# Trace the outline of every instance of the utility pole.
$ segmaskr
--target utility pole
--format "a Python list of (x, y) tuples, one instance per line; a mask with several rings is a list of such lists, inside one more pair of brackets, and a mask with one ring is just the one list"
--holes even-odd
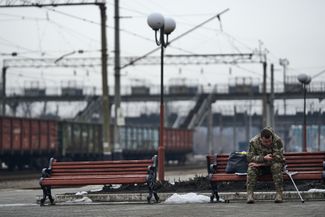
[(103, 148), (104, 158), (106, 159), (110, 159), (112, 154), (111, 150), (110, 141), (110, 117), (109, 96), (108, 82), (107, 63), (108, 56), (107, 49), (106, 27), (106, 18), (107, 20), (106, 11), (106, 7), (105, 3), (99, 4), (99, 5), (101, 20), (101, 43), (102, 51), (101, 49), (102, 73), (102, 92), (103, 120)]
[(213, 104), (209, 103), (208, 110), (207, 120), (208, 122), (207, 135), (209, 155), (214, 155), (213, 137), (213, 118), (212, 109), (212, 105)]
[[(283, 92), (286, 92), (286, 71), (288, 64), (289, 66), (289, 61), (285, 58), (281, 59), (279, 59), (279, 63), (283, 68)], [(284, 115), (286, 115), (286, 99), (283, 99), (284, 107)]]
[(115, 78), (114, 95), (114, 103), (115, 107), (114, 114), (115, 112), (114, 127), (114, 134), (113, 155), (113, 159), (122, 159), (122, 151), (120, 145), (119, 129), (121, 116), (121, 108), (120, 103), (121, 105), (120, 83), (120, 25), (119, 4), (119, 0), (115, 0), (114, 11), (114, 23), (115, 21), (114, 30), (115, 39), (114, 48), (115, 46), (114, 54), (115, 52), (114, 59), (114, 74)]
[(270, 106), (269, 104), (270, 110), (270, 123), (271, 127), (275, 127), (274, 110), (274, 64), (271, 64), (271, 73), (270, 71), (271, 75), (271, 92), (269, 102)]
[(267, 94), (267, 59), (266, 54), (267, 50), (265, 48), (263, 52), (262, 53), (262, 48), (263, 42), (259, 40), (259, 50), (260, 62), (262, 63), (263, 69), (263, 79), (262, 96), (263, 94), (262, 103), (262, 128), (268, 125), (269, 124), (268, 121), (267, 102), (268, 99)]
[(263, 93), (262, 110), (262, 127), (268, 126), (266, 125), (268, 124), (267, 122), (268, 118), (267, 120), (267, 94), (266, 90), (267, 82), (266, 84), (267, 72), (267, 64), (266, 60), (262, 62), (263, 66)]
[(2, 110), (1, 115), (4, 116), (6, 115), (6, 75), (7, 67), (3, 65), (2, 70), (2, 88), (1, 93), (2, 91), (1, 95), (2, 105)]
[(233, 151), (237, 150), (237, 131), (236, 127), (237, 123), (237, 109), (235, 104), (234, 106), (234, 112), (233, 127)]

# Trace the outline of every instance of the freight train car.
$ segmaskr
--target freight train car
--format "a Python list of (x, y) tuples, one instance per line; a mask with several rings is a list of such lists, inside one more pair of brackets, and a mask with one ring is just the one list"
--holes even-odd
[[(5, 117), (0, 117), (0, 160), (5, 163), (6, 163), (9, 168), (12, 168), (16, 166), (21, 167), (27, 164), (34, 166), (41, 164), (43, 160), (47, 160), (47, 157), (52, 155), (56, 152), (57, 144), (57, 122), (53, 121), (32, 119), (19, 118)], [(32, 162), (31, 159), (36, 159)]]
[[(137, 127), (133, 126), (127, 127), (120, 127), (120, 142), (122, 147), (123, 153), (123, 158), (128, 159), (132, 159), (147, 158), (157, 153), (158, 148), (159, 144), (159, 128), (147, 127)], [(165, 156), (166, 161), (172, 160), (176, 160), (182, 163), (186, 160), (186, 155), (192, 152), (193, 136), (193, 130), (175, 129), (166, 128), (164, 134)]]
[[(7, 117), (0, 116), (0, 163), (4, 163), (11, 169), (18, 167), (19, 168), (26, 166), (39, 168), (47, 164), (49, 158), (54, 157), (61, 160), (99, 160), (103, 159), (103, 154), (102, 125), (95, 123), (80, 123), (68, 121), (61, 121), (38, 119)], [(124, 126), (119, 129), (120, 134), (119, 137), (122, 150), (122, 157), (125, 159), (135, 159), (148, 158), (157, 153), (159, 141), (159, 128), (155, 127)], [(191, 130), (171, 129), (166, 128), (164, 136), (165, 154), (166, 161), (177, 160), (183, 163), (187, 154), (192, 152), (192, 141), (193, 133)], [(115, 139), (111, 136), (111, 145)], [(113, 137), (113, 127), (111, 127), (111, 134)]]
[(103, 158), (102, 126), (101, 124), (93, 123), (85, 123), (65, 121), (59, 121), (58, 124), (58, 144), (57, 159), (68, 161), (77, 160), (99, 160)]
[(81, 160), (86, 159), (94, 159), (102, 157), (102, 126), (99, 124), (92, 124), (50, 120), (9, 117), (4, 117), (0, 116), (0, 163), (5, 163), (9, 169), (13, 169), (16, 167), (21, 168), (26, 166), (38, 168), (47, 165), (49, 157), (55, 157), (61, 159)]

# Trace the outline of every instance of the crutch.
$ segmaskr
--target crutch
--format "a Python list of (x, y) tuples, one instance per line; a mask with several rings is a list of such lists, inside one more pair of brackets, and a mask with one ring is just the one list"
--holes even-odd
[(300, 198), (302, 203), (304, 203), (304, 200), (301, 195), (300, 192), (297, 187), (292, 177), (294, 175), (298, 173), (299, 172), (289, 172), (287, 168), (287, 164), (286, 166), (285, 164), (284, 171), (290, 178)]

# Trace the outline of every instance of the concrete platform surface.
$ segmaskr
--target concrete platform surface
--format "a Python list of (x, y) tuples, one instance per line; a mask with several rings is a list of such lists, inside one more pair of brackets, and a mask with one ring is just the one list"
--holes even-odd
[[(54, 217), (58, 216), (63, 217), (104, 216), (117, 217), (137, 217), (150, 216), (161, 217), (186, 216), (190, 217), (205, 216), (240, 216), (264, 217), (273, 216), (292, 216), (299, 217), (314, 216), (321, 217), (325, 216), (325, 206), (324, 193), (317, 193), (320, 198), (316, 200), (308, 199), (305, 203), (301, 203), (299, 198), (288, 200), (281, 204), (276, 204), (266, 198), (262, 200), (263, 197), (267, 197), (265, 193), (256, 194), (257, 197), (262, 197), (261, 200), (257, 200), (255, 204), (245, 204), (245, 193), (229, 193), (219, 194), (223, 197), (227, 198), (235, 197), (240, 199), (230, 200), (230, 203), (205, 203), (183, 204), (171, 204), (159, 203), (147, 204), (145, 198), (147, 194), (142, 194), (137, 200), (137, 194), (119, 194), (115, 194), (116, 202), (107, 202), (108, 199), (112, 199), (112, 196), (108, 198), (106, 194), (99, 196), (95, 194), (92, 196), (89, 194), (85, 196), (92, 198), (92, 202), (83, 201), (74, 203), (60, 202), (59, 198), (67, 192), (71, 193), (86, 190), (86, 188), (75, 188), (73, 189), (54, 189), (58, 202), (55, 206), (48, 205), (41, 207), (35, 202), (41, 193), (41, 190), (24, 190), (4, 189), (0, 190), (0, 217), (22, 217), (31, 216), (35, 217), (40, 216)], [(164, 194), (160, 193), (162, 201), (173, 193)], [(317, 195), (314, 193), (307, 193), (303, 192), (303, 197), (307, 198), (307, 195)], [(290, 195), (295, 195), (295, 192), (286, 192), (286, 197)], [(95, 197), (101, 198), (101, 201), (94, 201)], [(133, 200), (127, 201), (130, 196), (134, 197)], [(271, 191), (269, 198), (273, 196)], [(210, 193), (202, 193), (206, 196)]]
[[(94, 202), (127, 202), (125, 201), (134, 202), (145, 202), (148, 195), (148, 193), (125, 193), (103, 194), (97, 194), (92, 193), (84, 195), (66, 194), (57, 194), (55, 198), (57, 202), (65, 202), (69, 201), (80, 200), (84, 197), (88, 198)], [(227, 192), (223, 193), (219, 193), (220, 198), (226, 200), (235, 201), (237, 202), (246, 200), (246, 192)], [(310, 192), (304, 191), (300, 192), (302, 197), (304, 201), (324, 200), (325, 203), (325, 192)], [(255, 192), (255, 199), (262, 201), (270, 201), (274, 200), (275, 196), (275, 192)], [(302, 201), (296, 191), (287, 191), (283, 193), (284, 201)], [(173, 193), (158, 193), (161, 201), (165, 201), (169, 197), (173, 195)], [(210, 193), (196, 193), (201, 195), (210, 196)], [(37, 196), (37, 201), (38, 203), (42, 195)], [(184, 193), (177, 193), (180, 194), (186, 194)]]

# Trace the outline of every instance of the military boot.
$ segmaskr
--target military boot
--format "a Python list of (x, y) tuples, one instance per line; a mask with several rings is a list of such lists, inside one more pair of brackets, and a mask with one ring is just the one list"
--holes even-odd
[(276, 194), (274, 202), (277, 203), (282, 203), (283, 201), (283, 191), (280, 187), (279, 189), (276, 189)]
[(247, 194), (247, 203), (250, 204), (254, 203), (255, 202), (254, 199), (254, 193), (252, 191), (248, 191)]

